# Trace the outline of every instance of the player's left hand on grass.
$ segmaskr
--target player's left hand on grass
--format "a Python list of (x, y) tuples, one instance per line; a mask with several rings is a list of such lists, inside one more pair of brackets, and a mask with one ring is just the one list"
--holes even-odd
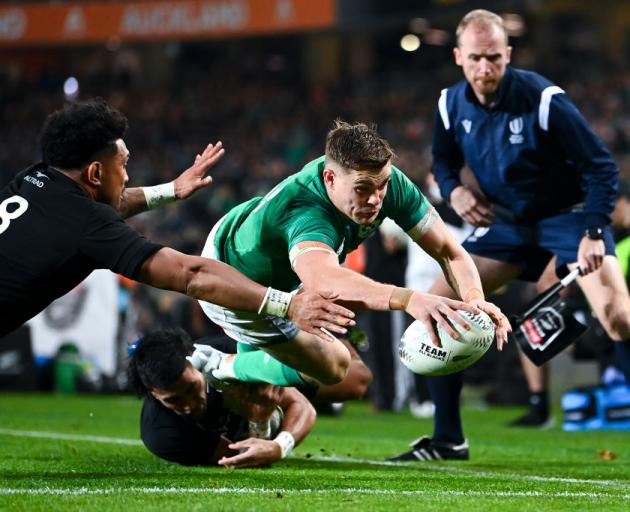
[(225, 151), (221, 142), (214, 144), (209, 144), (205, 149), (202, 154), (196, 156), (194, 164), (189, 168), (182, 172), (179, 177), (174, 180), (175, 191), (175, 195), (178, 200), (185, 199), (189, 197), (198, 190), (206, 187), (212, 183), (212, 176), (205, 176), (206, 172), (220, 160), (223, 156)]
[(583, 237), (580, 243), (578, 251), (578, 259), (577, 263), (581, 270), (581, 275), (586, 275), (599, 269), (603, 263), (603, 261), (605, 254), (605, 245), (603, 240), (593, 240), (587, 237)]
[(511, 325), (508, 319), (497, 306), (482, 299), (475, 299), (468, 302), (470, 304), (485, 312), (492, 320), (495, 325), (495, 330), (497, 342), (497, 348), (500, 352), (508, 341), (508, 333), (513, 331)]
[(354, 319), (355, 314), (350, 310), (333, 302), (338, 296), (332, 293), (318, 293), (302, 291), (292, 297), (287, 316), (291, 320), (303, 331), (313, 334), (326, 341), (331, 341), (331, 335), (327, 331), (343, 334), (347, 333), (347, 328), (355, 325)]
[(229, 457), (222, 457), (217, 464), (227, 467), (236, 468), (256, 467), (269, 465), (281, 459), (282, 457), (282, 451), (280, 445), (274, 441), (255, 438), (250, 438), (231, 444), (228, 447), (233, 450), (238, 450), (242, 453)]

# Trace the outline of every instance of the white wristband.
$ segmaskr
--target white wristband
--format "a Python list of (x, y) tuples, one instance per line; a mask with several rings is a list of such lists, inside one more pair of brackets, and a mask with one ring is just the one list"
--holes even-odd
[(282, 431), (275, 437), (273, 441), (280, 445), (281, 451), (281, 458), (286, 458), (291, 452), (295, 445), (295, 440), (293, 436), (290, 432), (286, 431)]
[(174, 182), (148, 187), (142, 187), (146, 202), (149, 209), (152, 209), (160, 207), (175, 201), (176, 199)]
[(258, 310), (258, 314), (273, 315), (281, 318), (285, 318), (292, 298), (292, 294), (269, 287)]

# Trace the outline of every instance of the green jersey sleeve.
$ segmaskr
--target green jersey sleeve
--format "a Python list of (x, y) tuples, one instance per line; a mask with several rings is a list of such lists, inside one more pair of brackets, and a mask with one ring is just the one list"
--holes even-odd
[(323, 208), (313, 205), (302, 205), (290, 209), (290, 213), (285, 220), (283, 230), (285, 234), (288, 248), (290, 251), (297, 243), (308, 241), (317, 241), (325, 244), (336, 250), (342, 241), (338, 230), (335, 226), (335, 219)]

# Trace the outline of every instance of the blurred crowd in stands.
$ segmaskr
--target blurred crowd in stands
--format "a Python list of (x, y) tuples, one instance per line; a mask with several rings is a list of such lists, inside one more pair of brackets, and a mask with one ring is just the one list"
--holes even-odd
[[(396, 164), (421, 186), (430, 169), (432, 126), (440, 89), (460, 79), (461, 72), (452, 61), (451, 47), (425, 47), (414, 55), (375, 46), (371, 64), (364, 70), (342, 65), (335, 81), (320, 79), (309, 72), (303, 52), (304, 36), (287, 36), (272, 39), (253, 39), (223, 42), (162, 44), (154, 51), (135, 47), (95, 48), (24, 50), (21, 60), (0, 68), (0, 186), (4, 186), (18, 171), (39, 159), (37, 135), (46, 115), (64, 103), (63, 82), (73, 75), (79, 82), (78, 100), (101, 95), (129, 116), (130, 128), (126, 141), (132, 155), (128, 167), (130, 186), (167, 182), (190, 164), (207, 143), (223, 140), (227, 155), (213, 171), (214, 185), (185, 202), (138, 216), (130, 222), (149, 238), (193, 254), (199, 254), (213, 222), (238, 202), (268, 192), (277, 182), (323, 152), (325, 133), (335, 118), (375, 123), (397, 152)], [(512, 64), (541, 72), (566, 90), (615, 157), (624, 177), (630, 178), (630, 68), (626, 61), (592, 57), (558, 48), (535, 47), (519, 41)], [(215, 330), (189, 299), (145, 287), (128, 285), (124, 288), (134, 306), (132, 331), (142, 333), (158, 327), (180, 325), (197, 337)]]

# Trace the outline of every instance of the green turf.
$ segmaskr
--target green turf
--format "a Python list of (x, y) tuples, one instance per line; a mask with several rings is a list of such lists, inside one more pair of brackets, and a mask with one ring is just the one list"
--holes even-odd
[[(412, 438), (431, 431), (431, 421), (413, 419), (407, 414), (371, 414), (366, 404), (351, 404), (340, 418), (320, 417), (313, 433), (289, 458), (268, 469), (243, 470), (180, 467), (158, 460), (137, 444), (114, 444), (114, 439), (138, 439), (139, 401), (129, 397), (29, 395), (0, 394), (0, 510), (164, 510), (258, 510), (262, 511), (291, 510), (388, 510), (475, 510), (526, 511), (569, 510), (630, 511), (630, 433), (616, 432), (563, 433), (559, 427), (546, 431), (505, 428), (505, 423), (520, 412), (516, 409), (464, 410), (464, 417), (471, 448), (471, 461), (386, 465), (380, 461), (403, 450)], [(617, 456), (611, 461), (600, 456), (600, 450), (609, 450)], [(81, 436), (106, 436), (100, 442), (85, 440)], [(35, 432), (48, 437), (26, 437), (27, 432)], [(57, 433), (71, 436), (64, 439), (52, 439)]]

